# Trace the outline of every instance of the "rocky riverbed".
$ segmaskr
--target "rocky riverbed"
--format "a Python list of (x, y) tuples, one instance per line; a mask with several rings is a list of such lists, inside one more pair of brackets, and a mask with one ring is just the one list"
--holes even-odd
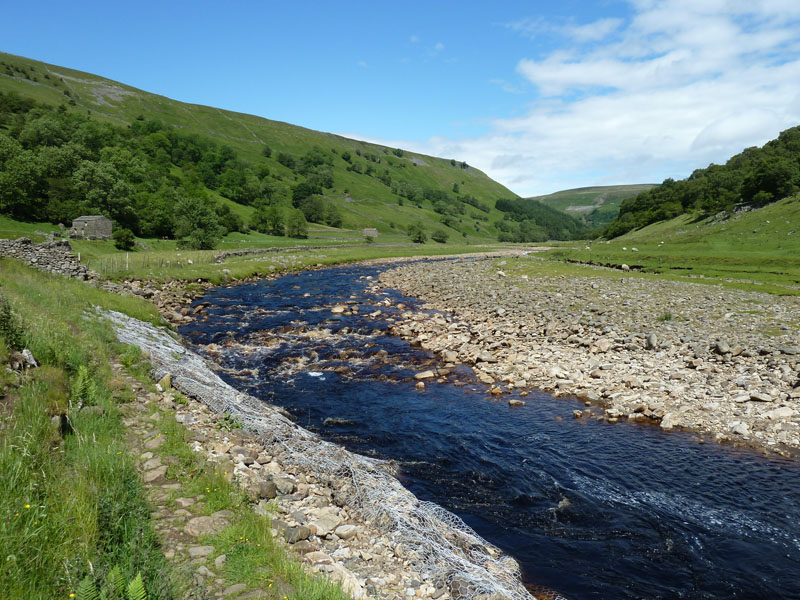
[[(426, 312), (406, 312), (392, 332), (440, 355), (445, 366), (469, 364), (494, 398), (514, 389), (540, 388), (559, 396), (576, 396), (586, 401), (586, 409), (575, 413), (575, 417), (657, 423), (664, 430), (679, 428), (692, 430), (717, 441), (747, 444), (775, 452), (795, 454), (800, 448), (800, 388), (799, 299), (698, 284), (632, 276), (609, 277), (608, 270), (586, 277), (536, 276), (536, 257), (519, 260), (464, 260), (410, 263), (381, 274), (378, 287), (394, 288), (425, 301), (425, 308), (442, 312), (438, 317)], [(532, 275), (513, 274), (521, 268)]]

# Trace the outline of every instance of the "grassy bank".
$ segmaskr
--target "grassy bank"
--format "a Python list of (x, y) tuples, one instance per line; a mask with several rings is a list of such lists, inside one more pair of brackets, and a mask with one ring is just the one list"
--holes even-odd
[[(127, 583), (141, 573), (150, 598), (174, 598), (175, 591), (156, 539), (133, 460), (126, 451), (118, 405), (125, 395), (114, 387), (108, 364), (113, 347), (108, 326), (86, 316), (85, 310), (98, 302), (151, 321), (159, 319), (153, 307), (131, 298), (114, 297), (79, 283), (41, 274), (12, 261), (0, 262), (0, 287), (13, 312), (4, 319), (0, 350), (7, 358), (11, 346), (28, 347), (43, 366), (5, 379), (0, 446), (0, 585), (5, 598), (67, 598), (87, 576), (103, 582), (114, 568)], [(51, 416), (67, 414), (69, 425), (52, 424)]]
[(777, 202), (760, 209), (736, 214), (727, 218), (709, 218), (701, 220), (685, 215), (631, 232), (610, 242), (598, 242), (587, 244), (574, 244), (572, 248), (560, 248), (549, 253), (548, 257), (560, 260), (575, 260), (597, 264), (626, 265), (670, 279), (682, 279), (787, 295), (800, 295), (800, 200), (796, 197)]
[(231, 278), (239, 279), (252, 276), (291, 271), (318, 265), (329, 265), (381, 258), (433, 255), (451, 255), (490, 250), (502, 247), (498, 243), (486, 245), (434, 244), (409, 244), (390, 246), (363, 243), (341, 247), (328, 247), (317, 249), (304, 249), (302, 245), (317, 245), (315, 240), (307, 240), (301, 245), (282, 247), (277, 251), (263, 254), (232, 257), (219, 264), (214, 262), (214, 257), (221, 251), (186, 251), (174, 249), (167, 249), (128, 253), (116, 250), (111, 242), (83, 241), (71, 242), (76, 253), (80, 252), (81, 262), (109, 279), (121, 279), (129, 277), (154, 280), (177, 279), (187, 280), (203, 278), (220, 284)]
[[(149, 600), (180, 598), (188, 578), (166, 563), (155, 530), (149, 504), (127, 444), (121, 409), (131, 398), (131, 388), (116, 378), (109, 365), (116, 354), (140, 377), (146, 372), (137, 352), (116, 343), (109, 324), (90, 315), (94, 306), (117, 310), (150, 322), (162, 322), (155, 308), (144, 300), (107, 293), (80, 282), (38, 272), (12, 260), (0, 259), (0, 289), (6, 309), (0, 310), (0, 357), (3, 361), (0, 408), (0, 587), (4, 598), (29, 600), (80, 597), (91, 582), (100, 590), (128, 584), (141, 575)], [(268, 519), (252, 514), (235, 487), (204, 466), (183, 441), (182, 428), (162, 415), (170, 439), (171, 453), (180, 459), (173, 474), (190, 487), (214, 489), (216, 502), (207, 503), (216, 510), (231, 509), (238, 514), (231, 527), (212, 542), (227, 550), (252, 572), (251, 579), (267, 582), (278, 576), (311, 599), (344, 599), (340, 589), (305, 574), (270, 537)], [(10, 373), (4, 364), (24, 347), (30, 349), (42, 366), (22, 372)], [(239, 539), (258, 540), (240, 549)]]

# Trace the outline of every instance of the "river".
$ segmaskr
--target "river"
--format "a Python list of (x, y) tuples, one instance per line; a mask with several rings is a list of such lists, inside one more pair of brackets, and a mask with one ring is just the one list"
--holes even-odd
[[(515, 557), (522, 565), (526, 582), (552, 588), (571, 600), (587, 598), (622, 599), (800, 598), (800, 464), (790, 459), (765, 457), (753, 451), (714, 444), (700, 444), (689, 434), (622, 422), (616, 424), (571, 418), (580, 402), (531, 390), (523, 407), (509, 407), (509, 395), (494, 401), (466, 367), (456, 368), (439, 383), (427, 379), (425, 389), (417, 389), (414, 373), (439, 366), (433, 356), (386, 332), (393, 319), (401, 318), (396, 305), (418, 306), (416, 301), (389, 290), (383, 295), (364, 291), (384, 266), (348, 266), (289, 275), (273, 280), (212, 289), (199, 301), (212, 303), (198, 320), (181, 328), (182, 335), (221, 366), (220, 375), (233, 386), (289, 410), (299, 424), (358, 453), (397, 460), (402, 482), (420, 498), (431, 500), (458, 514), (482, 536)], [(333, 314), (334, 305), (346, 305), (349, 311)]]

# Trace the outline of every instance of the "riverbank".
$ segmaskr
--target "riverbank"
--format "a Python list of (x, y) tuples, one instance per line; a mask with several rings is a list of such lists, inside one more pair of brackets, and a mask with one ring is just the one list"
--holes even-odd
[(582, 268), (568, 276), (556, 273), (543, 261), (530, 257), (521, 259), (420, 262), (399, 267), (381, 274), (378, 284), (424, 300), (427, 308), (451, 314), (453, 322), (432, 318), (425, 312), (405, 313), (392, 332), (440, 355), (445, 365), (469, 364), (494, 398), (513, 390), (538, 388), (560, 396), (576, 396), (586, 401), (586, 409), (575, 413), (575, 417), (602, 419), (612, 423), (621, 419), (658, 424), (664, 430), (685, 429), (697, 432), (705, 439), (754, 446), (770, 452), (797, 454), (800, 449), (800, 346), (798, 342), (799, 299), (698, 284), (671, 281), (599, 268)]
[[(244, 489), (260, 514), (275, 514), (271, 524), (273, 537), (282, 537), (290, 550), (318, 572), (337, 580), (354, 599), (370, 597), (392, 599), (424, 598), (471, 600), (493, 597), (515, 600), (531, 598), (521, 583), (518, 563), (479, 537), (454, 515), (431, 503), (421, 502), (395, 479), (392, 464), (351, 453), (320, 438), (286, 419), (286, 412), (232, 388), (214, 373), (209, 364), (164, 330), (112, 311), (103, 315), (113, 322), (120, 342), (140, 348), (166, 392), (158, 405), (174, 410), (174, 418), (191, 432), (192, 449)], [(171, 387), (198, 401), (175, 402)]]

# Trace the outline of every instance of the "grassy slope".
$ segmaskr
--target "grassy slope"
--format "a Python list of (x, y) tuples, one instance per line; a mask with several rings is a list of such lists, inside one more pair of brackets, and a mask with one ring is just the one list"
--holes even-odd
[(736, 214), (725, 220), (706, 219), (697, 221), (686, 215), (645, 227), (610, 241), (594, 243), (589, 250), (581, 248), (554, 250), (553, 256), (600, 263), (639, 265), (649, 271), (663, 273), (671, 277), (690, 277), (785, 294), (800, 294), (800, 198), (796, 197), (777, 202), (760, 209)]
[[(316, 145), (338, 153), (334, 158), (335, 189), (328, 196), (343, 212), (346, 228), (376, 227), (383, 233), (400, 233), (397, 228), (422, 219), (429, 229), (444, 228), (430, 207), (418, 209), (408, 204), (399, 208), (396, 195), (376, 178), (346, 171), (347, 163), (340, 157), (343, 152), (350, 151), (354, 162), (374, 166), (377, 174), (388, 168), (393, 179), (424, 187), (440, 188), (450, 192), (456, 183), (462, 195), (469, 194), (492, 206), (498, 197), (517, 197), (514, 193), (473, 167), (463, 169), (449, 160), (407, 152), (397, 158), (389, 148), (250, 115), (205, 106), (184, 103), (150, 93), (95, 75), (0, 52), (0, 61), (13, 65), (24, 66), (36, 81), (19, 76), (11, 77), (0, 68), (0, 89), (17, 93), (49, 104), (58, 105), (70, 100), (63, 92), (68, 91), (75, 104), (67, 109), (84, 112), (90, 111), (94, 118), (125, 126), (140, 116), (177, 127), (184, 131), (208, 136), (235, 149), (244, 159), (266, 161), (272, 173), (280, 175), (287, 184), (292, 185), (295, 175), (275, 160), (278, 152), (288, 152), (298, 157)], [(478, 210), (468, 207), (468, 214), (461, 217), (459, 230), (474, 238), (496, 237), (494, 228), (468, 216)], [(374, 164), (357, 155), (357, 151), (379, 155), (382, 163)], [(260, 154), (266, 144), (274, 151), (269, 159)], [(491, 222), (503, 215), (492, 208)], [(451, 236), (462, 235), (450, 229)]]
[(560, 191), (547, 195), (529, 198), (533, 200), (537, 200), (547, 205), (576, 217), (586, 216), (593, 211), (598, 210), (596, 221), (604, 223), (610, 222), (619, 211), (619, 206), (624, 199), (634, 196), (643, 191), (652, 188), (656, 184), (631, 184), (633, 185), (599, 186), (572, 189)]
[[(115, 355), (135, 373), (142, 376), (147, 391), (155, 390), (138, 349), (118, 345), (108, 322), (92, 317), (93, 306), (116, 310), (153, 323), (162, 322), (154, 306), (139, 298), (113, 294), (75, 280), (43, 273), (10, 259), (0, 259), (0, 290), (14, 313), (11, 320), (0, 315), (0, 547), (3, 551), (0, 584), (4, 599), (33, 600), (70, 597), (78, 591), (78, 582), (93, 573), (99, 587), (113, 566), (119, 567), (126, 582), (141, 572), (150, 600), (170, 600), (185, 596), (189, 578), (166, 563), (155, 533), (151, 511), (127, 445), (121, 405), (132, 398), (131, 389), (113, 375), (109, 365)], [(184, 438), (186, 431), (154, 403), (149, 410), (162, 412), (159, 425), (167, 441), (159, 451), (173, 457), (170, 475), (203, 500), (206, 512), (227, 509), (237, 514), (230, 527), (208, 541), (227, 553), (231, 562), (223, 577), (265, 586), (275, 579), (289, 582), (303, 599), (346, 600), (339, 587), (305, 573), (270, 536), (269, 520), (250, 511), (242, 493), (194, 453)], [(42, 366), (20, 375), (10, 374), (4, 367), (12, 338), (31, 350)], [(72, 430), (61, 438), (49, 415), (68, 414)], [(80, 405), (102, 407), (102, 413), (79, 410)], [(243, 549), (240, 539), (254, 542)]]

